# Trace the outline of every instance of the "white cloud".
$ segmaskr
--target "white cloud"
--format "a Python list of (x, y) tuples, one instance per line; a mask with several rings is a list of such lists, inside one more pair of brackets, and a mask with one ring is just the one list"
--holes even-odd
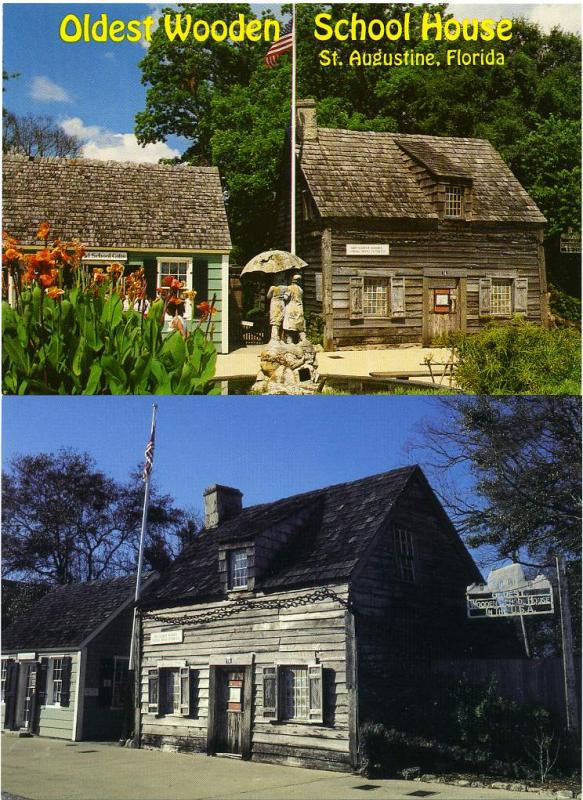
[(72, 102), (72, 98), (65, 89), (49, 79), (45, 76), (35, 76), (32, 81), (30, 93), (30, 98), (43, 102), (63, 102), (68, 103)]
[(100, 160), (126, 161), (156, 163), (162, 158), (172, 158), (180, 156), (180, 152), (163, 143), (148, 144), (141, 147), (133, 133), (115, 133), (99, 126), (85, 125), (79, 117), (72, 117), (63, 120), (60, 124), (63, 130), (67, 133), (77, 137), (84, 142), (81, 152), (83, 157)]
[(523, 3), (501, 3), (491, 4), (479, 2), (477, 3), (451, 3), (448, 7), (448, 11), (452, 13), (459, 19), (474, 17), (500, 19), (506, 17), (521, 17), (538, 24), (546, 32), (557, 26), (568, 32), (577, 33), (581, 32), (581, 5), (573, 3), (549, 3), (545, 4)]

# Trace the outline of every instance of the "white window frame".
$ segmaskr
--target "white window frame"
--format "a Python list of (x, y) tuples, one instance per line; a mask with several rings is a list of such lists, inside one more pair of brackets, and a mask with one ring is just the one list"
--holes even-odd
[[(165, 288), (162, 282), (166, 275), (162, 274), (162, 267), (166, 264), (173, 265), (171, 264), (179, 265), (186, 264), (187, 270), (186, 274), (185, 287), (186, 290), (193, 290), (193, 259), (186, 257), (157, 257), (157, 287)], [(185, 302), (185, 308), (184, 319), (188, 320), (192, 320), (194, 315), (194, 305), (192, 300), (188, 299)], [(172, 276), (179, 278), (178, 273)], [(161, 296), (164, 297), (164, 292)], [(167, 314), (167, 317), (172, 317)]]
[(444, 216), (450, 218), (462, 218), (464, 215), (464, 204), (465, 190), (463, 186), (449, 183), (445, 185), (445, 193)]
[[(491, 281), (490, 296), (490, 315), (494, 317), (499, 317), (506, 318), (511, 317), (514, 311), (514, 278), (498, 277), (492, 277)], [(494, 299), (495, 287), (500, 287), (501, 286), (508, 287), (509, 295), (509, 306), (508, 311), (494, 310)]]
[[(243, 547), (244, 548), (234, 548), (227, 551), (227, 587), (229, 591), (235, 591), (247, 589), (249, 585), (250, 576), (249, 571), (249, 554), (247, 548)], [(233, 560), (238, 555), (245, 555), (245, 564), (246, 578), (245, 583), (235, 583), (233, 579), (233, 568), (232, 564)]]
[[(65, 656), (58, 655), (48, 657), (48, 663), (46, 683), (46, 700), (45, 705), (48, 706), (60, 707), (60, 703), (62, 687), (62, 675), (63, 663)], [(54, 678), (55, 662), (60, 660), (60, 678), (57, 679), (60, 684), (59, 695), (58, 699), (54, 701)]]
[(415, 553), (412, 532), (407, 528), (396, 526), (393, 531), (394, 537), (394, 548), (397, 573), (399, 579), (407, 583), (413, 583), (416, 581), (415, 558)]
[(8, 659), (2, 657), (0, 664), (0, 703), (5, 703), (5, 695), (7, 675), (7, 669)]
[[(387, 319), (390, 315), (390, 293), (391, 285), (389, 277), (379, 276), (366, 276), (365, 274), (363, 281), (362, 299), (363, 311), (363, 317), (371, 319)], [(367, 282), (370, 286), (371, 283), (384, 286), (384, 291), (385, 299), (383, 310), (371, 312), (367, 310), (368, 301), (367, 298)]]
[[(129, 657), (114, 656), (114, 668), (112, 680), (112, 696), (111, 709), (123, 709), (123, 699), (120, 698), (119, 704), (115, 704), (116, 688), (116, 683), (120, 683), (119, 678), (117, 675), (117, 667), (118, 663), (125, 662), (129, 666)], [(129, 675), (128, 677), (128, 686), (129, 684)], [(126, 669), (126, 675), (128, 674)]]

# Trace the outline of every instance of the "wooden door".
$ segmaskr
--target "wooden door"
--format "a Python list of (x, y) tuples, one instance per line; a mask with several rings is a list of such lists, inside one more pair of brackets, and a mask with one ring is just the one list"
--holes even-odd
[(459, 278), (430, 278), (425, 281), (425, 296), (426, 334), (424, 338), (426, 344), (432, 343), (440, 337), (452, 332), (462, 329), (462, 307), (463, 303), (462, 290)]
[(216, 752), (240, 755), (242, 751), (242, 742), (244, 691), (244, 672), (240, 670), (225, 670), (219, 670), (217, 676), (216, 699)]
[(18, 729), (25, 729), (32, 730), (34, 726), (36, 707), (36, 683), (38, 666), (37, 662), (21, 662), (19, 671), (18, 684), (16, 703), (16, 714), (15, 727)]

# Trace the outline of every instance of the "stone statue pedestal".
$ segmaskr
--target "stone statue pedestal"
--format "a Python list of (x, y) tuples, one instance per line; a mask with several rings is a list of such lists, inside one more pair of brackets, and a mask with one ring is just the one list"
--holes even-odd
[(260, 354), (260, 369), (251, 391), (255, 393), (267, 394), (296, 395), (313, 394), (319, 391), (319, 377), (317, 369), (316, 353), (315, 346), (306, 339), (295, 344), (289, 344), (276, 340), (271, 341)]

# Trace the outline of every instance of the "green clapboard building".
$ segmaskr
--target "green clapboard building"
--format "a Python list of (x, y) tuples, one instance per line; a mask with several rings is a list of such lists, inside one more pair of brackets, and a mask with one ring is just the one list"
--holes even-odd
[(125, 274), (144, 266), (149, 296), (153, 299), (165, 276), (176, 276), (197, 293), (194, 303), (187, 303), (185, 317), (197, 318), (196, 304), (215, 298), (214, 340), (219, 352), (228, 352), (228, 296), (230, 237), (218, 168), (44, 157), (5, 155), (3, 161), (3, 225), (6, 232), (17, 239), (24, 248), (42, 247), (36, 237), (39, 223), (46, 220), (51, 226), (51, 236), (65, 241), (75, 239), (86, 247), (84, 262), (92, 268), (116, 262), (124, 264)]

